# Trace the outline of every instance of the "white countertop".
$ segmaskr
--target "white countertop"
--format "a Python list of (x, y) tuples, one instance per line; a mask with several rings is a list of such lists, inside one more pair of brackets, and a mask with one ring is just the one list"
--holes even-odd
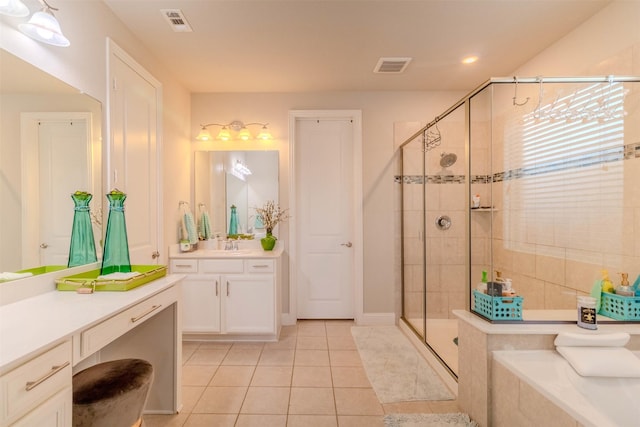
[(190, 252), (181, 252), (177, 245), (171, 245), (169, 253), (169, 258), (178, 259), (198, 259), (202, 258), (211, 259), (244, 259), (249, 258), (253, 259), (258, 258), (262, 259), (277, 258), (281, 256), (283, 252), (283, 246), (277, 247), (271, 251), (265, 251), (261, 248), (256, 248), (252, 246), (249, 246), (236, 251), (232, 251), (205, 249), (200, 249)]
[(54, 345), (78, 332), (175, 285), (184, 275), (169, 275), (128, 291), (118, 292), (96, 292), (92, 294), (80, 294), (69, 291), (50, 291), (0, 307), (0, 374), (23, 362), (43, 349)]

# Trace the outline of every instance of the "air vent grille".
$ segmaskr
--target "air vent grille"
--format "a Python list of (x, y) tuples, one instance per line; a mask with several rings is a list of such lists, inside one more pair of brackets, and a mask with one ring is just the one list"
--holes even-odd
[(192, 32), (192, 29), (180, 9), (161, 9), (161, 12), (166, 21), (169, 23), (174, 32)]
[(405, 70), (412, 58), (408, 57), (388, 57), (384, 58), (380, 58), (374, 69), (374, 73), (401, 73)]

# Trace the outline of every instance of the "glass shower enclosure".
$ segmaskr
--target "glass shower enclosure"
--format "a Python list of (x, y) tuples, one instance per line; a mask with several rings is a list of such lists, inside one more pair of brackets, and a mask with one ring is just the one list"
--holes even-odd
[[(640, 76), (603, 77), (568, 77), (498, 78), (487, 81), (433, 120), (399, 146), (400, 175), (395, 179), (400, 188), (402, 307), (402, 320), (456, 378), (458, 370), (456, 309), (468, 310), (489, 321), (513, 321), (490, 317), (476, 308), (472, 291), (480, 286), (484, 271), (489, 281), (495, 281), (499, 274), (513, 280), (513, 288), (522, 302), (521, 322), (576, 322), (576, 297), (589, 294), (602, 271), (607, 269), (616, 283), (616, 272), (625, 273), (632, 282), (640, 273)], [(613, 320), (600, 315), (603, 321), (640, 321), (640, 317)]]

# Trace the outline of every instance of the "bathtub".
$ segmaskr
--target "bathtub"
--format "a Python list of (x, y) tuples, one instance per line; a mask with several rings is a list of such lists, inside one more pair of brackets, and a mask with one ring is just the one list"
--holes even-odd
[[(640, 406), (637, 402), (640, 398), (640, 378), (615, 378), (581, 377), (560, 354), (553, 350), (533, 350), (529, 351), (493, 351), (494, 361), (501, 364), (547, 399), (551, 401), (584, 426), (603, 427), (629, 427), (638, 426), (640, 422)], [(636, 356), (640, 358), (640, 352), (634, 352)]]

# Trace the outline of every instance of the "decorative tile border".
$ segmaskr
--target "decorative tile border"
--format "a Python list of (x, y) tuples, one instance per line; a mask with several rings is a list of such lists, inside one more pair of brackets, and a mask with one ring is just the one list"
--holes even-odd
[(427, 175), (423, 176), (419, 175), (405, 175), (403, 176), (397, 175), (393, 177), (395, 183), (412, 184), (425, 184), (425, 180), (427, 184), (462, 184), (466, 182), (466, 177), (463, 175)]
[[(590, 166), (624, 160), (628, 160), (640, 158), (640, 141), (620, 147), (612, 148), (585, 154), (575, 158), (562, 160), (525, 168), (519, 168), (487, 175), (470, 175), (470, 184), (487, 184), (493, 182), (499, 182), (522, 178), (522, 177), (531, 176), (570, 169)], [(420, 175), (407, 175), (403, 176), (397, 175), (393, 178), (395, 183), (412, 184), (422, 184), (427, 183), (434, 184), (465, 183), (467, 178), (463, 175), (425, 175), (424, 177)]]

